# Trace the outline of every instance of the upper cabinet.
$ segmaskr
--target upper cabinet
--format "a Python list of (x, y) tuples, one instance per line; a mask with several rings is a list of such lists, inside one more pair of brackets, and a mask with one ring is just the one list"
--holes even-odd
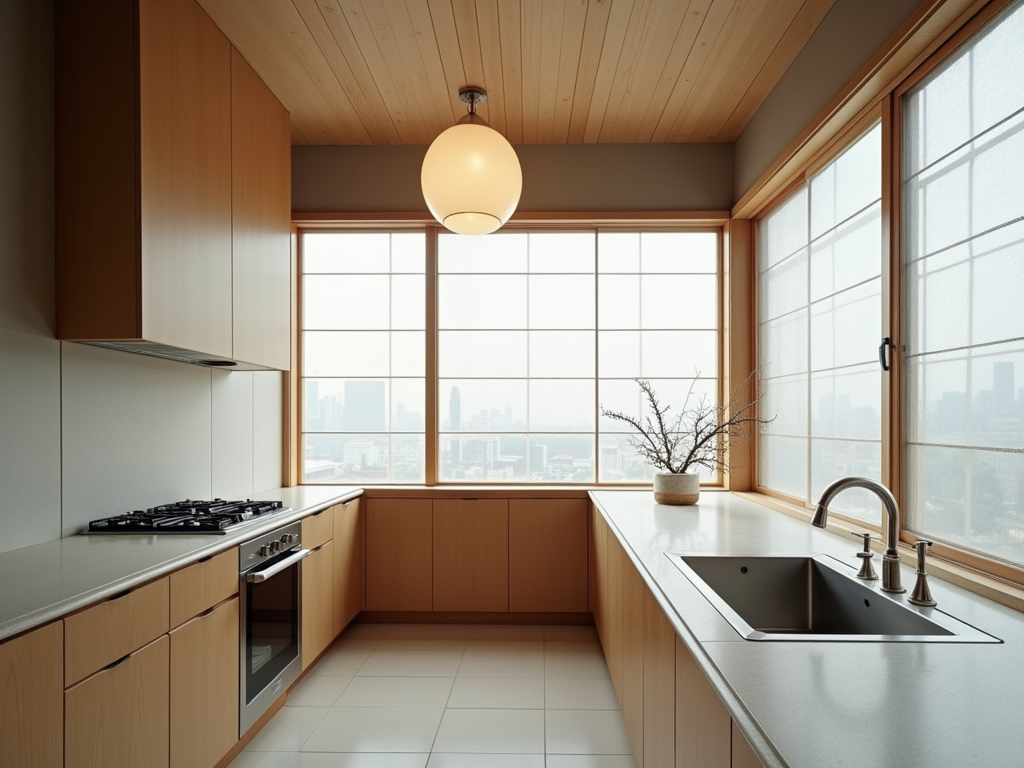
[(60, 2), (57, 7), (57, 281), (58, 338), (96, 342), (191, 361), (237, 362), (239, 368), (287, 368), (289, 359), (290, 242), (290, 153), (288, 114), (195, 0), (101, 0), (88, 3)]

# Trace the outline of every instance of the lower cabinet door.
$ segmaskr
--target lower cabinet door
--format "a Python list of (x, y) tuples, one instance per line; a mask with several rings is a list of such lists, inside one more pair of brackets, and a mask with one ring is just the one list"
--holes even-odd
[(65, 691), (65, 768), (111, 768), (115, 766), (130, 766), (134, 768), (167, 768), (169, 756), (168, 728), (169, 716), (169, 640), (166, 634), (156, 640), (71, 687)]
[(170, 633), (170, 768), (211, 768), (237, 743), (239, 731), (239, 602), (237, 597), (226, 601), (180, 626)]
[(313, 552), (301, 562), (301, 588), (302, 599), (301, 608), (301, 648), (303, 669), (307, 668), (330, 644), (334, 637), (333, 631), (334, 621), (334, 560), (333, 541), (328, 541)]
[(360, 509), (360, 498), (338, 505), (334, 509), (334, 616), (332, 634), (336, 637), (363, 609), (364, 587), (364, 550), (363, 519)]
[(57, 621), (16, 638), (0, 643), (0, 766), (17, 766), (21, 768), (63, 768), (63, 622)]

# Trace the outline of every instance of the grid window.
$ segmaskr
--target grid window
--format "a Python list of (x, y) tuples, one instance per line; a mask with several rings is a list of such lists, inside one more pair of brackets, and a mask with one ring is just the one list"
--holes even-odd
[[(881, 125), (863, 135), (758, 223), (759, 301), (759, 364), (765, 395), (760, 412), (777, 418), (763, 429), (759, 445), (759, 485), (811, 503), (828, 483), (846, 475), (881, 477), (881, 374), (876, 353), (881, 335), (881, 166)], [(832, 508), (850, 516), (878, 523), (881, 512), (876, 497), (856, 488), (839, 495)]]
[(1001, 13), (984, 30), (904, 96), (904, 264), (907, 376), (907, 528), (928, 537), (1018, 565), (1024, 565), (1024, 391), (1016, 370), (1024, 370), (1024, 315), (1020, 300), (1024, 286), (1024, 130), (1024, 3), (1016, 2)]

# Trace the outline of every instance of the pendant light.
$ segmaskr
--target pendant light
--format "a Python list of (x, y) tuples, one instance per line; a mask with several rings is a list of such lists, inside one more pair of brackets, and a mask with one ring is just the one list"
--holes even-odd
[(468, 86), (460, 89), (458, 99), (469, 106), (469, 113), (437, 137), (428, 149), (421, 168), (421, 188), (427, 207), (438, 222), (457, 234), (478, 235), (491, 233), (506, 223), (518, 205), (522, 187), (522, 173), (516, 153), (508, 141), (476, 114), (476, 106), (486, 101), (486, 93), (482, 88)]

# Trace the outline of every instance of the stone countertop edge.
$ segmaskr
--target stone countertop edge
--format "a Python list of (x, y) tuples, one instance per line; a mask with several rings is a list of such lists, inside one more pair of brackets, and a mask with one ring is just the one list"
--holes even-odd
[(789, 768), (788, 763), (779, 755), (771, 741), (761, 730), (725, 677), (707, 654), (702, 643), (696, 638), (645, 566), (639, 559), (632, 547), (595, 494), (591, 491), (589, 495), (592, 502), (602, 515), (666, 616), (712, 686), (721, 698), (724, 705), (766, 768)]
[[(69, 595), (55, 602), (47, 602), (12, 616), (6, 615), (4, 594), (0, 589), (0, 642), (102, 601), (111, 596), (176, 571), (200, 559), (220, 553), (263, 533), (304, 518), (329, 507), (349, 501), (362, 495), (363, 489), (358, 487), (332, 488), (321, 486), (301, 486), (297, 488), (282, 488), (262, 491), (255, 495), (266, 500), (282, 500), (293, 511), (270, 516), (263, 522), (255, 523), (225, 534), (169, 534), (162, 537), (144, 534), (77, 535), (0, 554), (0, 584), (4, 583), (5, 561), (27, 557), (48, 548), (57, 548), (58, 552), (40, 557), (41, 567), (57, 567), (61, 572), (61, 579), (74, 580), (74, 574), (65, 571), (62, 563), (52, 563), (54, 557), (61, 560), (64, 547), (74, 547), (79, 540), (101, 538), (112, 543), (125, 539), (165, 539), (170, 549), (176, 543), (202, 542), (184, 551), (176, 551), (169, 557), (148, 567), (129, 571), (100, 585)], [(322, 497), (300, 506), (288, 502), (290, 497), (319, 496), (321, 490), (330, 492)], [(18, 574), (30, 578), (32, 574)]]

